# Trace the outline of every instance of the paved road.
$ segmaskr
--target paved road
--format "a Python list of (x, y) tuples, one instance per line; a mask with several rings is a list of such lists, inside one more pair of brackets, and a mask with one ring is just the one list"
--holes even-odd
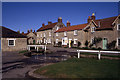
[(2, 55), (3, 53), (2, 58), (3, 64), (2, 62), (3, 66), (2, 64), (2, 69), (3, 75), (2, 73), (3, 78), (25, 78), (25, 74), (30, 70), (33, 69), (34, 66), (38, 66), (38, 64), (35, 64), (31, 62), (29, 62), (29, 58), (25, 57), (22, 55), (21, 55), (17, 52), (3, 52)]
[(65, 48), (59, 47), (47, 46), (47, 49), (51, 49), (50, 50), (55, 52), (58, 51), (63, 51), (72, 52), (76, 52), (76, 54), (78, 49), (72, 48)]
[(66, 51), (73, 51), (71, 48), (70, 50), (66, 48), (67, 49), (62, 48), (52, 47), (48, 46), (47, 48), (55, 52), (52, 54), (47, 54), (46, 56), (44, 55), (38, 56), (37, 60), (36, 57), (32, 56), (34, 57), (29, 58), (25, 57), (26, 56), (21, 55), (17, 52), (3, 52), (2, 59), (3, 63), (2, 61), (3, 67), (2, 65), (3, 74), (3, 78), (24, 78), (26, 77), (26, 73), (31, 70), (35, 68), (40, 67), (45, 64), (50, 63), (55, 63), (60, 61), (65, 60), (68, 58), (65, 56), (70, 54)]

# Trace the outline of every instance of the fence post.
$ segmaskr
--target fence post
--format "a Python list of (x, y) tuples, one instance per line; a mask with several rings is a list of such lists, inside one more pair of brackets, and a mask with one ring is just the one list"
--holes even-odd
[(101, 56), (101, 52), (99, 50), (98, 54), (98, 58), (100, 61)]
[(38, 51), (38, 46), (37, 48), (37, 53)]
[(46, 51), (46, 44), (45, 46), (45, 53)]
[(80, 58), (80, 51), (78, 51), (78, 58)]

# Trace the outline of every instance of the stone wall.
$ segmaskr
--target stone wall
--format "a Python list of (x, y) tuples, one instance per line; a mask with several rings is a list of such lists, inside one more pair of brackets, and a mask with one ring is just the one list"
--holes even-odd
[[(27, 38), (2, 38), (1, 40), (2, 44), (1, 42), (2, 47), (2, 51), (17, 51), (26, 50), (27, 48)], [(15, 46), (8, 46), (8, 39), (15, 39)]]

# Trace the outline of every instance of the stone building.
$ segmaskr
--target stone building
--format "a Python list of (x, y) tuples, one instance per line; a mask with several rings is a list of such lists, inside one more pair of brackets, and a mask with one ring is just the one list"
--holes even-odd
[[(70, 26), (70, 22), (67, 22), (67, 27), (62, 28), (56, 31), (55, 34), (56, 34), (55, 37), (56, 45), (58, 42), (62, 42), (62, 45), (69, 45), (70, 48), (71, 46), (71, 41), (73, 41), (74, 46), (78, 45), (78, 41), (79, 42), (81, 43), (81, 47), (85, 47), (85, 42), (88, 41), (90, 47), (90, 44), (93, 44), (93, 46), (98, 48), (99, 47), (103, 49), (107, 49), (107, 46), (108, 44), (114, 42), (112, 41), (116, 41), (115, 47), (118, 48), (120, 48), (119, 45), (120, 47), (120, 29), (119, 31), (120, 27), (120, 16), (111, 17), (102, 19), (97, 19), (96, 21), (96, 18), (93, 12), (92, 16), (89, 16), (87, 22), (88, 23), (83, 24)], [(100, 38), (102, 39), (101, 42), (98, 43), (96, 47), (94, 44), (95, 38)]]
[(40, 27), (37, 31), (37, 43), (42, 44), (50, 44), (54, 45), (55, 43), (55, 39), (54, 41), (55, 37), (54, 39), (55, 35), (55, 33), (54, 32), (63, 27), (64, 27), (66, 26), (62, 23), (62, 19), (60, 16), (58, 19), (58, 22), (53, 23), (49, 21), (47, 25), (46, 26), (43, 22), (41, 29)]
[(33, 29), (29, 30), (28, 29), (27, 33), (22, 32), (22, 34), (27, 36), (27, 44), (37, 44), (37, 35), (34, 29), (34, 31), (31, 30)]
[(120, 27), (120, 16), (111, 17), (107, 18), (101, 19), (96, 20), (94, 13), (91, 17), (90, 19), (89, 17), (90, 22), (84, 29), (84, 30), (87, 34), (87, 35), (86, 39), (90, 42), (93, 43), (96, 36), (97, 37), (102, 38), (101, 42), (97, 44), (98, 45), (94, 47), (101, 47), (103, 49), (107, 49), (107, 44), (112, 43), (114, 41), (116, 41), (115, 47), (118, 48), (120, 48), (119, 45), (120, 47), (120, 29), (119, 31)]
[(83, 24), (70, 26), (70, 22), (68, 20), (67, 23), (67, 27), (62, 28), (58, 30), (55, 32), (56, 36), (55, 35), (56, 44), (58, 44), (58, 42), (62, 42), (62, 45), (67, 46), (65, 45), (69, 45), (70, 48), (71, 46), (72, 41), (74, 46), (75, 46), (79, 45), (78, 44), (79, 41), (81, 43), (81, 47), (85, 47), (84, 46), (83, 42), (84, 43), (86, 39), (85, 33), (83, 29), (88, 25), (87, 23)]
[(27, 37), (19, 33), (7, 28), (2, 26), (2, 32), (1, 45), (1, 50), (4, 51), (17, 51), (26, 50), (27, 48)]

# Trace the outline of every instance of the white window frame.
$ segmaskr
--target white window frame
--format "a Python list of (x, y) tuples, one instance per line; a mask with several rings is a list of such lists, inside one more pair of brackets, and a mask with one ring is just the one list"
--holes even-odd
[(37, 34), (37, 37), (39, 37), (39, 34)]
[[(7, 39), (8, 41), (8, 46), (15, 46), (15, 40), (17, 39)], [(13, 40), (14, 41), (14, 45), (9, 45), (9, 40)]]
[(48, 43), (51, 43), (51, 39), (48, 39)]
[(51, 36), (51, 32), (49, 32), (49, 36)]
[(46, 37), (46, 34), (44, 32), (44, 37)]
[(118, 36), (117, 41), (117, 46), (120, 46), (119, 43), (120, 36), (119, 38)]
[(79, 39), (74, 39), (74, 44), (77, 44), (77, 40)]
[(94, 37), (92, 38), (91, 39), (91, 44), (93, 44)]
[(56, 43), (58, 43), (58, 39), (56, 39)]
[(91, 30), (91, 32), (95, 32), (95, 27), (92, 27)]
[(56, 29), (56, 31), (60, 28), (57, 26)]
[(117, 30), (120, 31), (119, 26), (120, 24), (117, 24)]
[(56, 36), (58, 36), (58, 32), (56, 32)]
[(67, 31), (65, 31), (64, 34), (64, 36), (67, 36)]
[(42, 38), (42, 33), (41, 36)]
[(78, 31), (76, 30), (74, 30), (74, 35), (78, 35)]

